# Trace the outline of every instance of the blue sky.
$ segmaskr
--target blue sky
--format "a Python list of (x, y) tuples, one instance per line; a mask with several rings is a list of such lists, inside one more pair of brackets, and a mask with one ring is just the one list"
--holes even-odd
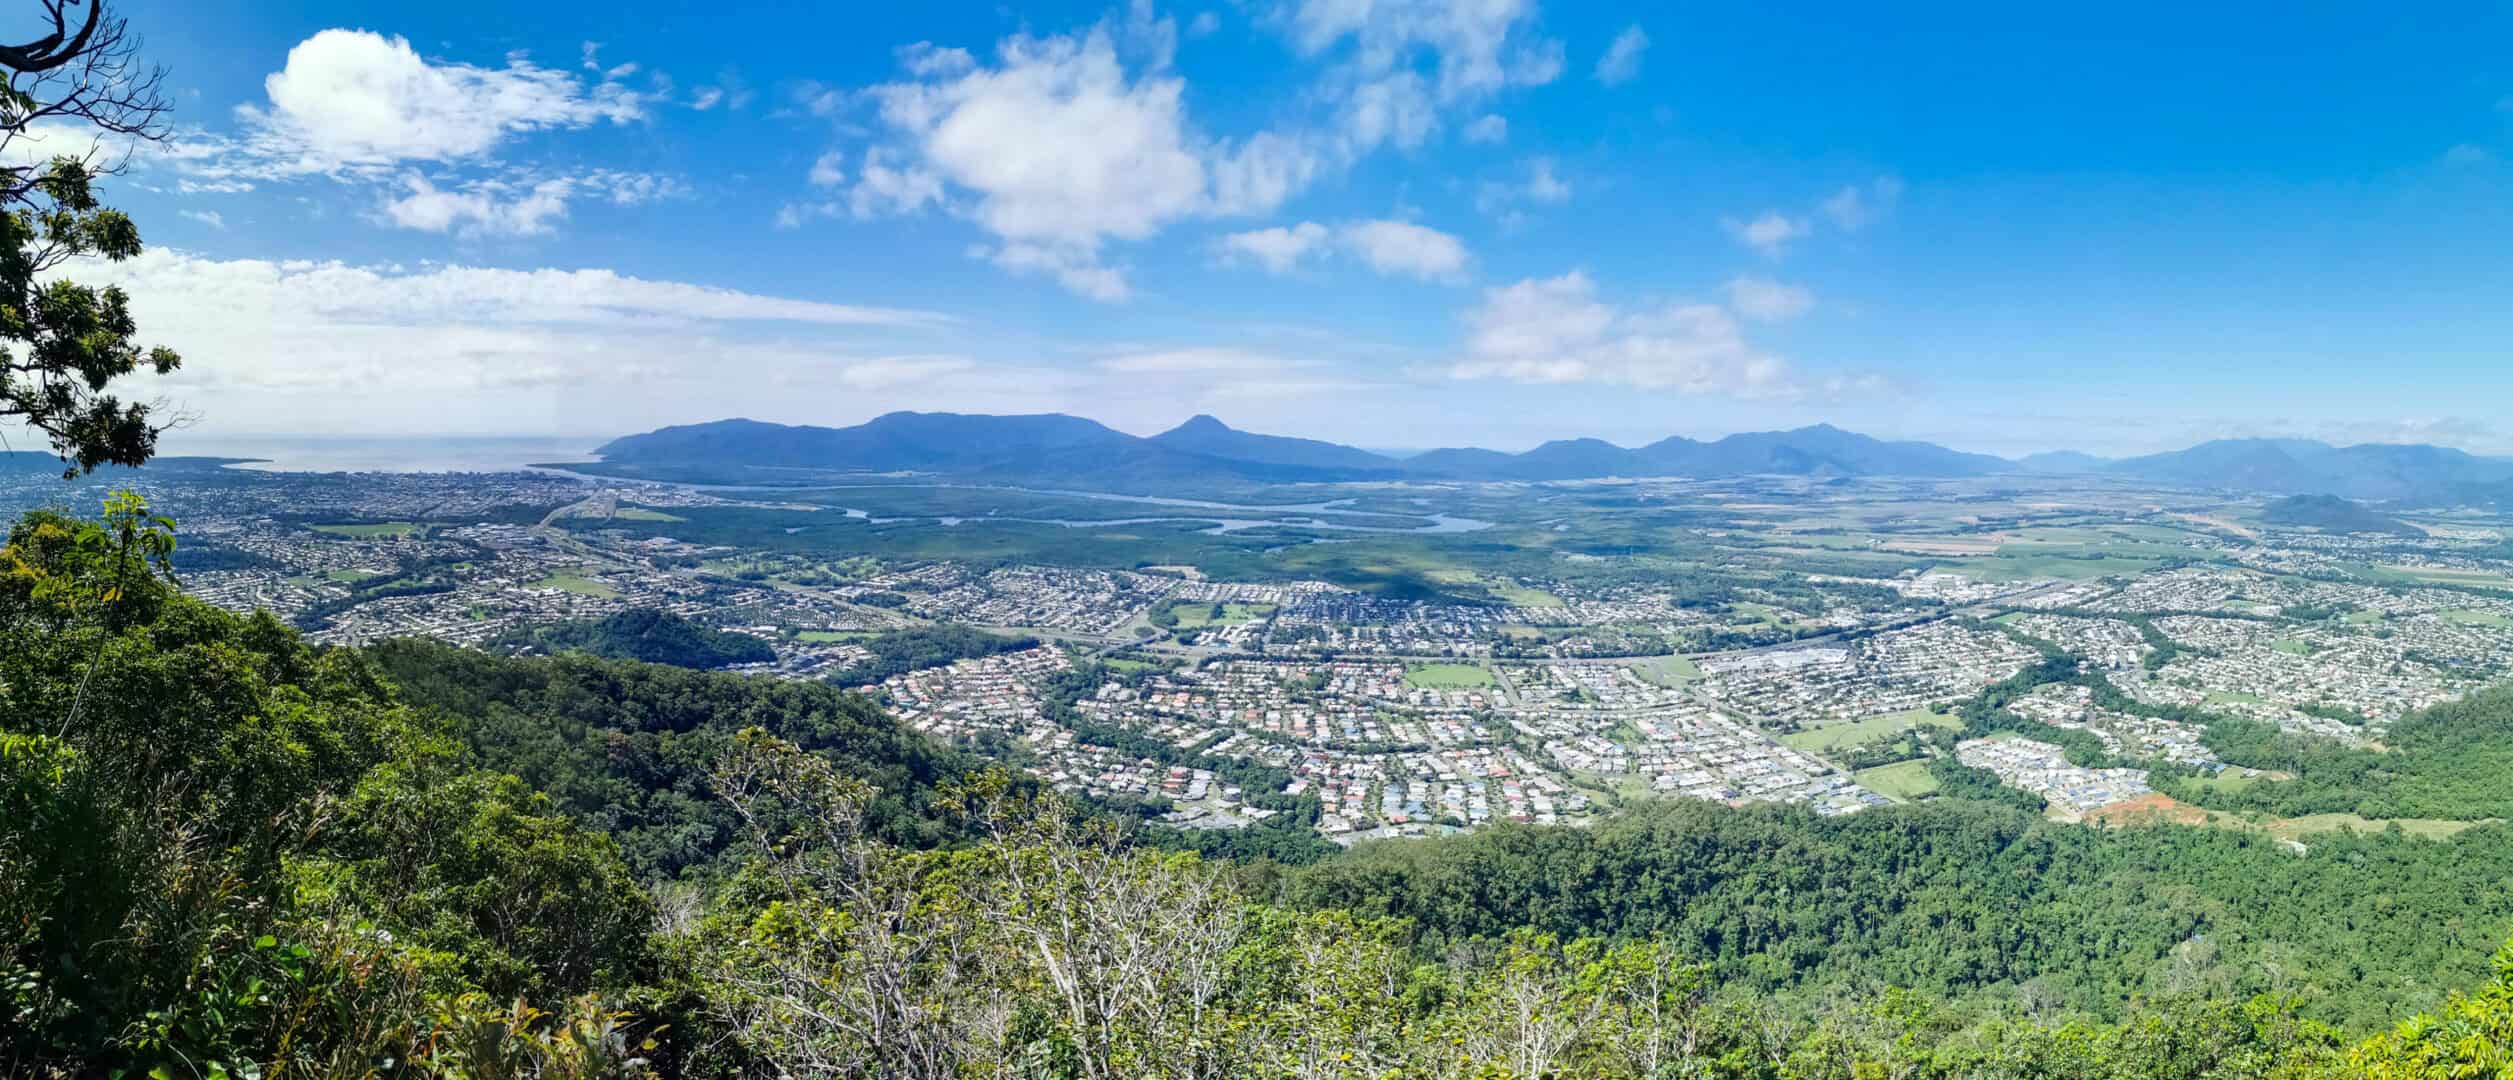
[(2513, 256), (2513, 8), (2438, 3), (2382, 19), (2360, 5), (2117, 5), (2089, 12), (1994, 5), (1581, 5), (1520, 0), (1215, 0), (1209, 3), (792, 5), (416, 4), (129, 0), (125, 9), (173, 88), (175, 132), (108, 189), (142, 223), (150, 255), (83, 275), (128, 283), (144, 329), (191, 359), (167, 393), (201, 418), (192, 433), (613, 433), (734, 415), (835, 425), (898, 408), (1075, 412), (1146, 433), (1206, 411), (1244, 427), (1381, 446), (1524, 445), (1582, 433), (1628, 443), (1820, 422), (1992, 452), (2157, 450), (2222, 435), (2285, 434), (2513, 450)]

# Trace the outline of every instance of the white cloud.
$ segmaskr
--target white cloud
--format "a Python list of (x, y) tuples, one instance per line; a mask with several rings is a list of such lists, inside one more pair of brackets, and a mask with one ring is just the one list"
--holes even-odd
[(1755, 398), (1791, 392), (1786, 362), (1750, 347), (1734, 319), (1716, 305), (1693, 303), (1627, 313), (1597, 299), (1595, 284), (1583, 273), (1575, 271), (1552, 279), (1529, 279), (1485, 291), (1482, 301), (1465, 315), (1469, 331), (1465, 356), (1450, 367), (1451, 376), (1464, 379), (1495, 378), (1527, 383), (1595, 383)]
[(223, 230), (226, 226), (222, 214), (213, 210), (183, 210), (178, 212), (182, 217), (200, 222), (214, 228)]
[(1199, 13), (1190, 23), (1186, 34), (1191, 38), (1200, 38), (1208, 36), (1218, 31), (1221, 24), (1218, 14), (1210, 10)]
[(1845, 231), (1854, 232), (1867, 227), (1888, 213), (1898, 204), (1904, 187), (1899, 179), (1888, 176), (1878, 178), (1863, 188), (1857, 185), (1846, 186), (1821, 204), (1821, 210), (1834, 224)]
[[(1140, 76), (1130, 76), (1118, 53), (1116, 32), (1106, 23), (1077, 36), (1012, 37), (1001, 44), (994, 66), (982, 65), (967, 53), (927, 46), (906, 51), (901, 59), (915, 79), (873, 87), (881, 118), (899, 135), (910, 162), (902, 174), (933, 178), (906, 186), (905, 209), (923, 205), (941, 182), (973, 193), (969, 215), (1003, 242), (993, 259), (1017, 270), (1050, 270), (1071, 289), (1106, 300), (1127, 295), (1118, 272), (1099, 266), (1100, 250), (1110, 239), (1139, 239), (1207, 207), (1207, 165), (1184, 118), (1183, 80), (1164, 72), (1159, 58)], [(855, 204), (873, 212), (902, 208), (899, 188), (869, 191)]]
[(808, 173), (808, 181), (816, 187), (833, 187), (844, 183), (846, 175), (842, 169), (843, 151), (833, 149), (822, 154), (815, 160)]
[[(592, 270), (513, 270), (452, 266), (413, 269), (328, 262), (223, 260), (156, 247), (124, 262), (86, 261), (63, 269), (64, 278), (129, 290), (142, 339), (178, 348), (187, 363), (166, 381), (165, 391), (206, 423), (234, 430), (478, 430), (475, 424), (515, 431), (550, 430), (556, 421), (581, 426), (602, 410), (582, 395), (615, 394), (614, 405), (652, 409), (649, 399), (681, 401), (686, 393), (659, 389), (659, 379), (702, 390), (731, 382), (755, 385), (773, 371), (856, 362), (847, 350), (798, 340), (801, 335), (925, 333), (948, 320), (936, 313), (782, 298)], [(528, 388), (562, 388), (548, 397), (513, 393)]]
[(1637, 24), (1628, 27), (1616, 36), (1595, 66), (1594, 77), (1601, 85), (1614, 86), (1630, 81), (1639, 74), (1643, 55), (1650, 43), (1648, 36)]
[(1471, 258), (1462, 242), (1453, 235), (1411, 223), (1389, 220), (1372, 220), (1345, 225), (1339, 232), (1339, 240), (1378, 273), (1407, 275), (1429, 280), (1453, 280), (1460, 276)]
[(1506, 118), (1498, 114), (1486, 114), (1465, 126), (1462, 133), (1469, 143), (1496, 144), (1506, 141), (1508, 134), (1508, 126)]
[(1805, 288), (1758, 277), (1740, 276), (1729, 281), (1724, 288), (1731, 306), (1739, 315), (1758, 321), (1781, 321), (1797, 317), (1812, 309), (1814, 302), (1813, 294)]
[(1332, 229), (1312, 221), (1226, 235), (1217, 244), (1225, 263), (1247, 258), (1275, 275), (1295, 270), (1303, 260), (1325, 254), (1330, 243), (1350, 253), (1379, 274), (1411, 276), (1428, 280), (1458, 280), (1472, 258), (1459, 237), (1431, 228), (1397, 220), (1367, 220), (1346, 223)]
[(1387, 143), (1410, 148), (1425, 140), (1443, 109), (1474, 104), (1512, 86), (1542, 85), (1558, 78), (1564, 62), (1561, 43), (1534, 35), (1535, 0), (1301, 0), (1288, 11), (1287, 23), (1295, 48), (1306, 57), (1335, 56), (1317, 94), (1339, 105), (1338, 137), (1346, 155), (1360, 155)]
[(414, 174), (403, 178), (404, 194), (383, 204), (382, 215), (389, 223), (402, 228), (441, 233), (459, 228), (470, 234), (521, 236), (549, 233), (552, 222), (565, 216), (571, 184), (563, 179), (545, 180), (520, 190), (494, 181), (473, 182), (457, 190), (440, 189), (425, 177)]
[(318, 32), (291, 49), (283, 69), (265, 79), (269, 107), (244, 106), (238, 110), (248, 129), (247, 148), (252, 167), (270, 174), (318, 173), (412, 161), (445, 162), (480, 157), (513, 137), (527, 132), (637, 121), (644, 116), (645, 98), (617, 80), (629, 73), (616, 68), (591, 84), (569, 72), (540, 67), (515, 55), (500, 69), (422, 59), (405, 39), (358, 30), (331, 29)]
[(1111, 302), (1131, 298), (1132, 290), (1121, 270), (1099, 264), (1096, 253), (1058, 245), (1012, 242), (990, 251), (980, 246), (974, 253), (1001, 268), (1016, 273), (1044, 273), (1071, 291), (1089, 298)]
[(1754, 219), (1741, 222), (1732, 220), (1725, 223), (1732, 236), (1767, 257), (1776, 258), (1783, 254), (1788, 244), (1809, 234), (1813, 228), (1805, 219), (1790, 217), (1777, 211), (1768, 211)]
[(1513, 182), (1486, 180), (1477, 186), (1476, 205), (1479, 212), (1499, 220), (1506, 226), (1514, 226), (1524, 219), (1516, 207), (1522, 203), (1558, 204), (1570, 198), (1573, 193), (1571, 185), (1556, 174), (1554, 161), (1548, 157), (1534, 157), (1521, 162), (1527, 179)]
[(448, 187), (414, 172), (401, 176), (398, 196), (388, 196), (380, 208), (379, 220), (397, 227), (437, 233), (456, 232), (470, 236), (530, 236), (550, 234), (555, 223), (567, 217), (571, 200), (584, 196), (602, 198), (615, 205), (631, 206), (686, 193), (678, 181), (668, 177), (603, 170), (572, 177), (535, 178), (523, 177), (461, 180)]
[(1243, 256), (1254, 260), (1270, 273), (1283, 274), (1295, 269), (1303, 258), (1322, 251), (1329, 235), (1326, 227), (1314, 222), (1303, 222), (1287, 227), (1280, 226), (1231, 234), (1222, 238), (1220, 245), (1226, 261)]
[(2488, 160), (2490, 156), (2485, 149), (2473, 144), (2464, 143), (2455, 145), (2447, 150), (2443, 157), (2444, 163), (2457, 165), (2478, 163)]

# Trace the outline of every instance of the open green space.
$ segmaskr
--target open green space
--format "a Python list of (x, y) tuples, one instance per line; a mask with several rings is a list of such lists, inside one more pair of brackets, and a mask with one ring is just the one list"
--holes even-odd
[(553, 588), (574, 594), (607, 599), (619, 597), (619, 591), (596, 579), (577, 573), (561, 573), (552, 575), (533, 584), (537, 588)]
[(1853, 776), (1861, 786), (1898, 802), (1907, 802), (1936, 793), (1940, 786), (1925, 760), (1911, 760), (1857, 771)]
[(795, 640), (806, 643), (821, 644), (841, 643), (861, 639), (872, 635), (861, 631), (803, 630), (793, 634)]
[(688, 520), (677, 515), (653, 509), (638, 507), (622, 507), (613, 512), (613, 518), (621, 520), (657, 522), (679, 522)]
[(2479, 609), (2467, 609), (2444, 612), (2442, 616), (2447, 621), (2460, 625), (2492, 627), (2499, 628), (2513, 626), (2513, 619), (2496, 612)]
[(1779, 741), (1793, 748), (1819, 753), (1872, 741), (1878, 738), (1922, 726), (1952, 729), (1961, 727), (1961, 722), (1953, 716), (1925, 709), (1919, 709), (1877, 716), (1854, 721), (1811, 728), (1781, 736)]
[(352, 584), (378, 576), (374, 572), (352, 569), (337, 569), (325, 572), (324, 577), (331, 581), (344, 584)]
[(314, 531), (328, 535), (356, 539), (399, 539), (424, 537), (430, 526), (420, 523), (403, 521), (397, 522), (342, 523), (318, 524), (311, 526)]
[(1635, 665), (1635, 671), (1643, 678), (1659, 685), (1672, 688), (1684, 686), (1701, 678), (1703, 673), (1694, 661), (1682, 655), (1669, 655), (1645, 659)]
[(1478, 665), (1458, 664), (1424, 664), (1408, 666), (1405, 675), (1406, 684), (1414, 687), (1439, 690), (1472, 689), (1492, 686), (1495, 678), (1488, 669)]
[(2298, 656), (2310, 656), (2314, 650), (2309, 642), (2296, 638), (2280, 638), (2275, 641), (2272, 646), (2275, 651), (2283, 652)]
[(1167, 609), (1176, 616), (1175, 628), (1191, 630), (1217, 626), (1234, 626), (1260, 621), (1271, 616), (1275, 609), (1275, 605), (1234, 602), (1218, 603), (1207, 601), (1170, 601)]
[(1995, 556), (1964, 560), (1952, 567), (1958, 572), (1983, 582), (2003, 582), (2039, 579), (2084, 580), (2141, 573), (2159, 565), (2156, 560), (2098, 554), (2070, 555), (2051, 553), (2034, 553), (2030, 546), (2010, 545)]

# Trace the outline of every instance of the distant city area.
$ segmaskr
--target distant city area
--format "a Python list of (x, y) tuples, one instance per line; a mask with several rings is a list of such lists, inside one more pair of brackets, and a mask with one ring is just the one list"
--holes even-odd
[[(1830, 816), (1933, 795), (1943, 758), (1984, 771), (2070, 820), (2150, 812), (2207, 816), (2157, 789), (2254, 783), (2275, 774), (2220, 761), (2205, 737), (2210, 724), (2238, 720), (2345, 746), (2377, 746), (2390, 722), (2496, 679), (2513, 653), (2513, 564), (2493, 517), (2472, 509), (2383, 515), (2359, 531), (2285, 522), (2296, 502), (2092, 476), (1379, 481), (1191, 489), (1166, 497), (926, 482), (911, 477), (785, 487), (624, 480), (545, 469), (474, 473), (296, 473), (176, 459), (67, 488), (49, 471), (13, 472), (5, 494), (18, 505), (59, 504), (118, 485), (139, 489), (180, 520), (185, 591), (233, 611), (269, 610), (330, 645), (414, 636), (509, 651), (536, 651), (534, 630), (651, 609), (765, 645), (741, 670), (772, 678), (833, 680), (876, 697), (916, 730), (989, 752), (1063, 790), (1121, 801), (1184, 829), (1238, 830), (1292, 813), (1333, 842), (1470, 830), (1493, 822), (1582, 823), (1639, 798), (1799, 803)], [(979, 630), (987, 648), (946, 648), (885, 664), (885, 643), (913, 630)], [(1965, 709), (2007, 718), (1991, 735)]]

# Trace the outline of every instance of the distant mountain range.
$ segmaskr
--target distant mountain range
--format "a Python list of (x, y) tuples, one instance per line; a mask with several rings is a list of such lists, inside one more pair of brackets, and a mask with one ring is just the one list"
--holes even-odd
[(1826, 478), (1877, 476), (1948, 478), (2014, 473), (2110, 476), (2188, 487), (2286, 495), (2334, 495), (2363, 500), (2416, 503), (2493, 503), (2513, 497), (2513, 463), (2426, 445), (2369, 444), (2344, 447), (2291, 439), (2221, 440), (2170, 453), (2115, 460), (2066, 451), (2011, 460), (1919, 442), (1882, 440), (1826, 425), (1775, 432), (1742, 433), (1707, 442), (1675, 436), (1634, 449), (1592, 438), (1557, 440), (1518, 454), (1475, 448), (1435, 449), (1402, 459), (1325, 441), (1251, 433), (1202, 415), (1150, 438), (1129, 435), (1084, 418), (1055, 414), (1007, 416), (897, 412), (848, 428), (779, 425), (743, 419), (671, 427), (615, 440), (597, 450), (604, 462), (585, 470), (623, 476), (759, 480), (829, 471), (938, 474), (982, 482), (1082, 485), (1118, 491), (1188, 483), (1408, 480), (1531, 481), (1668, 476), (1711, 478), (1768, 475)]

